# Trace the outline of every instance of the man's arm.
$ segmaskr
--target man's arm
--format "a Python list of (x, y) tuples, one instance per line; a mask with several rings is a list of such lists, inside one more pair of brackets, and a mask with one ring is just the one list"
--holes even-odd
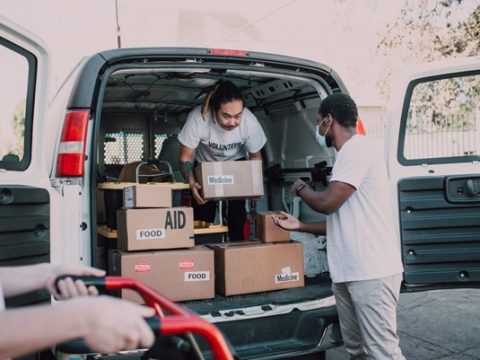
[(276, 224), (281, 227), (287, 230), (305, 232), (321, 235), (326, 235), (326, 221), (315, 222), (307, 223), (302, 222), (298, 219), (292, 215), (282, 211), (278, 213), (272, 214), (273, 219)]
[(330, 182), (325, 191), (319, 192), (315, 191), (308, 186), (301, 180), (296, 180), (292, 187), (292, 193), (302, 198), (307, 204), (310, 207), (314, 210), (326, 214), (331, 214), (338, 210), (341, 206), (356, 190), (352, 185), (343, 182), (335, 181)]

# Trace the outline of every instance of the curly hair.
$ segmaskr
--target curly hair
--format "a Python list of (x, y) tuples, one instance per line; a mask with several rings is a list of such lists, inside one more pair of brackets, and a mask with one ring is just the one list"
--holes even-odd
[(320, 105), (319, 112), (322, 117), (326, 117), (329, 113), (341, 126), (346, 127), (356, 127), (357, 120), (358, 116), (358, 110), (356, 105), (353, 99), (349, 95), (342, 93), (336, 93), (330, 95), (323, 99)]

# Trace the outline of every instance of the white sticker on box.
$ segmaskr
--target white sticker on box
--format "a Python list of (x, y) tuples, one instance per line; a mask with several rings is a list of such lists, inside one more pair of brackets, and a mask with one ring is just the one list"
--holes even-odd
[(134, 188), (132, 187), (128, 187), (124, 189), (124, 207), (126, 208), (130, 208), (134, 207), (133, 201), (134, 195)]
[(210, 272), (208, 271), (198, 271), (194, 272), (185, 272), (184, 275), (184, 281), (186, 282), (199, 281), (209, 281), (210, 279)]
[(233, 185), (234, 183), (234, 176), (232, 175), (211, 175), (207, 177), (207, 184), (210, 185)]
[(136, 239), (139, 240), (153, 240), (164, 239), (165, 237), (165, 230), (166, 229), (163, 228), (159, 229), (142, 229), (136, 230)]
[(148, 272), (151, 270), (151, 266), (149, 262), (143, 261), (139, 261), (135, 263), (134, 267), (134, 271), (137, 272)]
[(288, 273), (276, 274), (275, 277), (275, 284), (279, 284), (291, 282), (295, 282), (300, 280), (298, 271), (294, 273)]

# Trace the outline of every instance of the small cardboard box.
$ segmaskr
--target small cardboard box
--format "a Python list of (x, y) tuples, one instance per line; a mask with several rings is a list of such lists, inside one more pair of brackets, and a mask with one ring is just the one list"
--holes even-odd
[(154, 184), (139, 184), (124, 188), (123, 193), (123, 206), (126, 208), (167, 208), (172, 207), (172, 189), (164, 186), (157, 186)]
[(276, 213), (273, 211), (266, 211), (262, 212), (257, 212), (256, 220), (257, 222), (257, 238), (264, 242), (281, 242), (290, 240), (290, 231), (286, 230), (275, 224), (272, 215)]
[[(110, 265), (109, 274), (130, 277), (141, 281), (173, 301), (181, 301), (213, 298), (215, 294), (214, 289), (214, 255), (213, 251), (203, 246), (198, 246), (190, 249), (172, 250), (166, 250), (151, 252), (123, 252), (115, 249), (110, 252)], [(143, 304), (142, 298), (135, 292), (131, 290), (122, 290), (122, 298)]]
[(257, 198), (264, 195), (263, 181), (262, 162), (259, 160), (247, 160), (245, 161), (205, 162), (195, 168), (195, 175), (196, 179), (202, 186), (202, 195), (204, 199), (211, 200), (246, 198)]
[(295, 242), (269, 244), (258, 242), (236, 242), (238, 243), (208, 244), (215, 252), (216, 291), (225, 296), (260, 292), (304, 286), (303, 244)]
[(142, 250), (151, 250), (177, 248), (188, 248), (194, 246), (193, 208), (189, 207), (176, 207), (172, 208), (127, 209), (117, 210), (118, 236), (118, 247), (123, 250), (131, 251)]

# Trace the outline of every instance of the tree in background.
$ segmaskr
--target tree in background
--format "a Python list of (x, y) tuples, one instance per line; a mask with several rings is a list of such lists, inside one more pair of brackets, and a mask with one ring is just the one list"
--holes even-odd
[(17, 106), (13, 115), (12, 120), (12, 136), (10, 137), (6, 147), (6, 153), (11, 154), (17, 155), (19, 159), (22, 159), (24, 155), (24, 147), (25, 125), (25, 117), (26, 101), (22, 100)]
[(476, 0), (404, 0), (404, 5), (401, 12), (396, 21), (388, 25), (381, 35), (381, 39), (377, 47), (377, 53), (389, 58), (388, 64), (379, 81), (382, 95), (388, 100), (392, 78), (397, 72), (407, 64), (423, 63), (447, 58), (471, 56), (480, 54), (480, 3)]

